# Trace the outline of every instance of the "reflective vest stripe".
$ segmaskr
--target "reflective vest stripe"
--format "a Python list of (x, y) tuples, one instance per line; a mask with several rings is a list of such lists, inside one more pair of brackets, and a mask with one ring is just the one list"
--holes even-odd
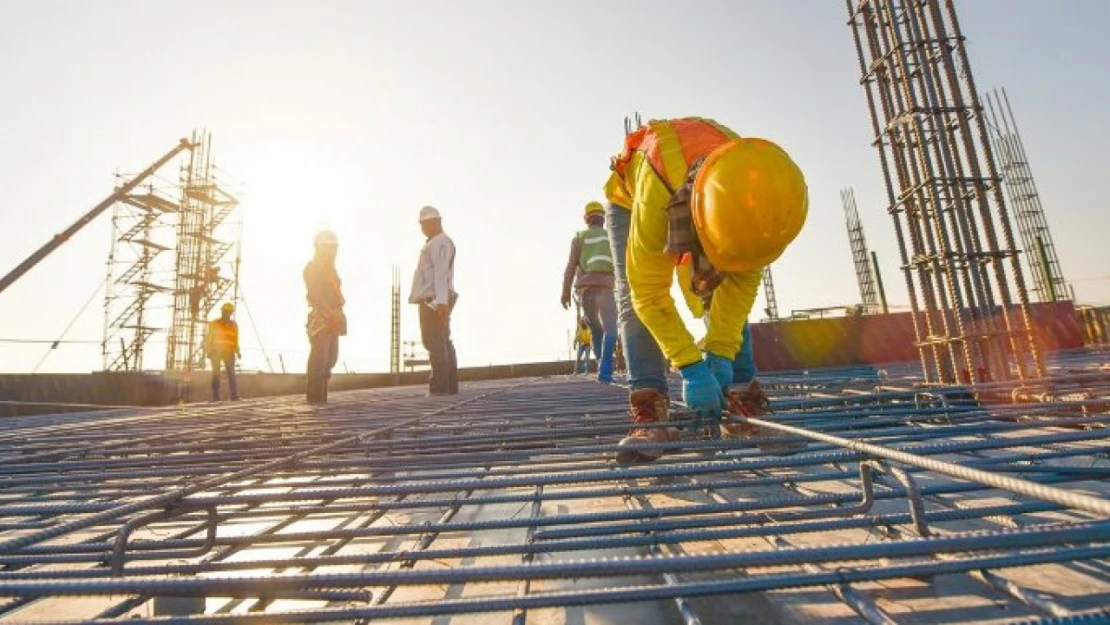
[(610, 248), (608, 235), (604, 228), (592, 227), (578, 233), (579, 245), (579, 269), (584, 272), (613, 272), (613, 261)]

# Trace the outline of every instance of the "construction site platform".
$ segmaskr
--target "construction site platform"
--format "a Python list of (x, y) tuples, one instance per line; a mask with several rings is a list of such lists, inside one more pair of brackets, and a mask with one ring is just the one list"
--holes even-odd
[(444, 625), (499, 623), (549, 625), (745, 623), (1110, 623), (1110, 370), (1105, 352), (1058, 354), (1050, 379), (974, 388), (922, 388), (910, 366), (778, 373), (761, 377), (774, 406), (772, 443), (794, 443), (795, 450), (766, 454), (751, 441), (688, 436), (654, 464), (618, 465), (612, 457), (628, 426), (627, 389), (570, 376), (465, 383), (459, 396), (428, 398), (421, 386), (333, 393), (327, 407), (308, 406), (301, 397), (15, 417), (0, 422), (0, 622), (252, 624), (379, 621)]

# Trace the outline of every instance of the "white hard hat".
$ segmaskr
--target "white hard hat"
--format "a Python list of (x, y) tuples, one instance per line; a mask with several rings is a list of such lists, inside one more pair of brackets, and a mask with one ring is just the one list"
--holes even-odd
[(319, 231), (314, 240), (314, 246), (338, 246), (338, 239), (335, 233), (329, 230)]
[(442, 218), (439, 212), (434, 206), (425, 206), (421, 208), (419, 215), (419, 221), (423, 222), (424, 221)]

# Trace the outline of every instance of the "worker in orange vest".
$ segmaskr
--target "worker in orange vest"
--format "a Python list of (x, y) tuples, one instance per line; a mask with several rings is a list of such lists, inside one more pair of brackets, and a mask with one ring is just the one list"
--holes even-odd
[(338, 338), (347, 334), (347, 321), (343, 308), (345, 301), (341, 291), (341, 283), (335, 264), (339, 241), (333, 231), (320, 231), (314, 239), (315, 257), (306, 265), (303, 274), (307, 292), (307, 300), (310, 307), (306, 328), (310, 344), (310, 353), (306, 369), (306, 400), (313, 404), (326, 404), (328, 395), (328, 385), (332, 370), (338, 359)]
[[(779, 257), (804, 226), (808, 207), (807, 187), (800, 169), (778, 145), (763, 139), (745, 138), (711, 119), (692, 118), (653, 120), (628, 135), (622, 152), (614, 158), (605, 191), (608, 199), (607, 222), (615, 268), (620, 326), (628, 365), (632, 429), (620, 443), (618, 462), (654, 461), (679, 437), (677, 430), (664, 424), (671, 422), (666, 374), (667, 363), (681, 375), (683, 401), (702, 425), (714, 426), (724, 411), (753, 418), (768, 413), (768, 399), (756, 380), (747, 320), (760, 284), (763, 268)], [(705, 317), (708, 330), (701, 349), (683, 323), (670, 292), (676, 273), (686, 303), (695, 317)], [(722, 424), (725, 437), (752, 437), (742, 424)]]
[(235, 309), (233, 303), (227, 302), (221, 308), (221, 317), (209, 322), (204, 345), (206, 354), (212, 365), (211, 388), (214, 401), (220, 401), (220, 373), (221, 365), (226, 370), (231, 400), (235, 401), (239, 400), (236, 376), (236, 359), (241, 357), (238, 336), (238, 325), (231, 317)]

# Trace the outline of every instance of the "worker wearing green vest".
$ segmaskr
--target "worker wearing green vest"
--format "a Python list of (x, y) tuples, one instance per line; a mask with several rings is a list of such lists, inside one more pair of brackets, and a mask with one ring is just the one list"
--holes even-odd
[(561, 302), (565, 310), (569, 309), (572, 299), (571, 295), (572, 283), (590, 331), (593, 352), (598, 361), (598, 382), (611, 383), (613, 379), (614, 352), (617, 344), (617, 317), (614, 289), (613, 258), (610, 250), (608, 234), (605, 228), (604, 208), (599, 202), (593, 201), (586, 204), (584, 218), (588, 227), (577, 233), (572, 240), (570, 254), (564, 274)]

